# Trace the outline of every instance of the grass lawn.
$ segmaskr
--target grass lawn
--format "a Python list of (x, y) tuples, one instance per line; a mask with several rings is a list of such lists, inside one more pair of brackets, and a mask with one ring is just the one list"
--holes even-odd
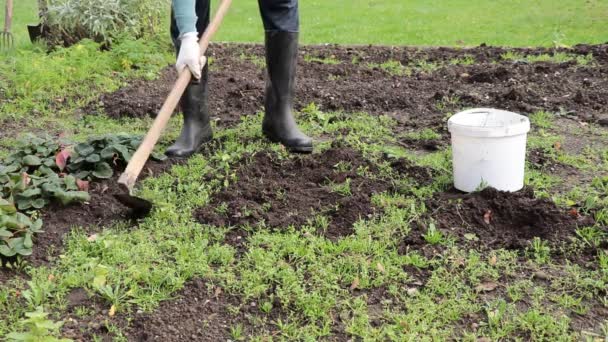
[[(520, 0), (476, 1), (454, 0), (422, 1), (403, 1), (347, 0), (325, 1), (301, 1), (302, 42), (306, 44), (323, 44), (327, 43), (438, 46), (471, 46), (481, 44), (511, 46), (551, 46), (555, 44), (571, 45), (578, 43), (603, 43), (608, 41), (608, 34), (605, 28), (608, 21), (608, 3), (600, 0), (583, 0), (561, 1), (542, 0), (530, 1)], [(219, 33), (218, 40), (240, 42), (262, 42), (261, 22), (256, 1), (234, 1), (231, 11)], [(14, 31), (19, 41), (23, 42), (27, 36), (24, 25), (34, 22), (37, 13), (35, 0), (15, 1)]]
[[(302, 1), (303, 44), (330, 43), (372, 45), (462, 46), (491, 45), (549, 47), (536, 54), (521, 50), (391, 50), (305, 50), (299, 65), (304, 86), (298, 97), (313, 97), (296, 113), (302, 129), (315, 138), (315, 155), (295, 156), (262, 138), (257, 89), (262, 89), (264, 64), (260, 49), (251, 46), (221, 47), (211, 65), (212, 75), (222, 82), (209, 95), (227, 94), (213, 109), (217, 120), (237, 111), (237, 121), (217, 121), (215, 142), (190, 159), (161, 172), (146, 170), (152, 176), (139, 183), (137, 193), (157, 204), (150, 217), (129, 221), (104, 186), (114, 186), (114, 180), (92, 179), (90, 203), (26, 211), (31, 220), (43, 219), (42, 232), (35, 234), (34, 245), (45, 244), (44, 253), (10, 260), (0, 272), (0, 339), (15, 331), (94, 340), (140, 340), (172, 324), (179, 328), (157, 338), (163, 340), (295, 341), (338, 340), (368, 341), (443, 340), (490, 341), (515, 340), (564, 341), (605, 341), (608, 337), (608, 159), (608, 128), (599, 125), (607, 56), (604, 51), (552, 50), (556, 46), (608, 42), (608, 2), (604, 1)], [(36, 0), (16, 0), (14, 27), (17, 49), (0, 52), (0, 181), (7, 184), (4, 166), (19, 147), (19, 133), (60, 135), (77, 143), (99, 134), (143, 134), (152, 122), (148, 117), (113, 117), (93, 112), (102, 95), (139, 82), (151, 88), (174, 57), (166, 34), (147, 40), (121, 40), (108, 52), (89, 41), (51, 52), (29, 44), (25, 25), (36, 20)], [(450, 115), (470, 104), (515, 105), (532, 120), (525, 182), (532, 190), (513, 194), (484, 191), (465, 196), (452, 190), (451, 150), (445, 124)], [(217, 39), (230, 42), (262, 42), (261, 27), (256, 1), (236, 1)], [(0, 201), (0, 224), (25, 230), (27, 223), (9, 221), (11, 206)], [(181, 119), (173, 119), (159, 145), (161, 150), (178, 135)], [(11, 188), (26, 187), (40, 180), (17, 172)], [(28, 172), (42, 169), (40, 158), (19, 157)], [(125, 148), (119, 146), (107, 159), (118, 164)], [(53, 235), (52, 227), (68, 227), (64, 238)], [(67, 174), (60, 177), (73, 192), (83, 184), (68, 185)], [(345, 110), (340, 104), (363, 107), (370, 110)], [(97, 163), (99, 156), (88, 155), (86, 162)], [(9, 233), (0, 225), (0, 240)], [(57, 163), (53, 149), (48, 160)], [(108, 170), (93, 168), (98, 175)], [(95, 200), (108, 205), (100, 209)]]

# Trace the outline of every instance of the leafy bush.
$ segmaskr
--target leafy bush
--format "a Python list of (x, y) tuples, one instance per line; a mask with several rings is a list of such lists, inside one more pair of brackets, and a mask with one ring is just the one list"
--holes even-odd
[[(70, 161), (66, 169), (79, 179), (90, 179), (94, 178), (105, 179), (112, 177), (114, 168), (126, 164), (141, 142), (141, 138), (125, 134), (111, 134), (103, 136), (90, 138), (87, 142), (76, 144), (70, 157)], [(152, 157), (157, 160), (165, 160), (164, 156), (153, 153)]]
[(155, 32), (156, 27), (160, 24), (164, 14), (169, 11), (169, 0), (164, 0), (50, 0), (45, 20), (48, 26), (47, 38), (51, 38), (51, 42), (61, 45), (71, 45), (86, 37), (98, 42), (109, 43), (118, 35), (124, 33), (134, 37), (141, 37)]
[(60, 168), (57, 164), (57, 153), (62, 148), (61, 144), (47, 137), (41, 138), (31, 135), (27, 135), (18, 142), (17, 150), (6, 159), (7, 166), (0, 166), (0, 193), (2, 197), (14, 202), (19, 210), (40, 209), (47, 205), (52, 198), (59, 199), (63, 205), (76, 201), (85, 201), (89, 199), (88, 192), (80, 191), (77, 180), (74, 176), (62, 174)]

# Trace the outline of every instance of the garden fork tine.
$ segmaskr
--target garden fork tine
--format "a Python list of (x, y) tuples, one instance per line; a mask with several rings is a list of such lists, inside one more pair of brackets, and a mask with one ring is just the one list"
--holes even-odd
[(12, 17), (13, 7), (13, 0), (6, 0), (5, 11), (5, 17), (4, 30), (0, 34), (1, 38), (0, 39), (0, 48), (12, 48), (14, 45), (14, 40), (13, 36), (11, 32)]

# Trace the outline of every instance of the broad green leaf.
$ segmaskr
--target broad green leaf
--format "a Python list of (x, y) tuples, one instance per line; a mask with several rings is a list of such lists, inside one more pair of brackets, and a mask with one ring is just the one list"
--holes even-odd
[(98, 163), (95, 168), (95, 169), (92, 173), (93, 176), (97, 178), (104, 179), (110, 178), (113, 174), (113, 170), (112, 169), (108, 163), (102, 162), (104, 163)]
[(43, 191), (39, 188), (38, 188), (31, 187), (26, 190), (20, 193), (19, 192), (19, 197), (26, 198), (31, 198), (40, 195), (42, 192)]
[(28, 227), (32, 225), (32, 223), (30, 217), (22, 213), (16, 213), (16, 218), (19, 223), (24, 227)]
[(27, 256), (31, 255), (33, 251), (31, 247), (20, 246), (16, 248), (15, 247), (16, 252), (21, 255), (23, 256)]
[(62, 190), (59, 184), (55, 182), (50, 182), (48, 183), (42, 184), (41, 187), (42, 191), (46, 194), (53, 194), (58, 191), (60, 191)]
[(95, 153), (96, 154), (90, 154), (85, 160), (90, 163), (96, 163), (100, 161), (101, 161), (101, 159), (100, 155)]
[(60, 202), (64, 205), (66, 205), (73, 202), (83, 202), (88, 201), (90, 200), (90, 196), (88, 192), (80, 191), (60, 191), (55, 193), (55, 197), (60, 200)]
[(0, 225), (1, 225), (12, 230), (16, 230), (21, 229), (25, 226), (17, 220), (17, 216), (2, 216), (0, 219)]
[(16, 209), (14, 203), (8, 201), (8, 200), (0, 198), (0, 208), (1, 212), (8, 214), (11, 214), (16, 212)]
[(16, 200), (17, 208), (20, 210), (26, 210), (32, 208), (33, 200), (30, 198), (20, 198)]
[(45, 166), (41, 166), (37, 171), (38, 171), (40, 175), (45, 176), (51, 175), (56, 173), (49, 167)]
[(26, 155), (22, 160), (22, 161), (25, 165), (32, 166), (37, 166), (41, 165), (41, 161), (40, 158), (34, 155)]
[(43, 232), (42, 227), (43, 222), (42, 221), (41, 219), (37, 219), (30, 227), (30, 231), (31, 231), (34, 233), (38, 233)]
[(67, 175), (64, 179), (64, 183), (66, 187), (67, 190), (78, 190), (78, 188), (75, 177), (71, 175)]
[(3, 170), (3, 172), (7, 174), (9, 173), (13, 173), (19, 171), (21, 167), (20, 166), (20, 165), (16, 163), (6, 166)]
[(106, 147), (100, 152), (100, 154), (101, 158), (105, 160), (111, 160), (117, 152), (114, 147), (110, 146)]
[(41, 198), (36, 198), (32, 203), (32, 207), (36, 209), (41, 209), (47, 204), (45, 199)]
[(17, 254), (15, 250), (4, 244), (0, 241), (0, 254), (5, 256), (6, 257), (11, 257)]
[(163, 161), (167, 160), (167, 156), (165, 154), (154, 152), (152, 152), (151, 156), (153, 160), (159, 161)]
[(75, 178), (80, 179), (85, 179), (89, 177), (91, 173), (92, 172), (88, 171), (82, 170), (84, 171), (80, 171), (74, 174)]
[(27, 248), (31, 249), (33, 245), (32, 238), (32, 234), (30, 233), (26, 233), (23, 244), (24, 247)]
[(75, 146), (74, 151), (81, 157), (85, 157), (89, 155), (94, 152), (94, 148), (92, 145), (85, 143), (80, 143)]
[(13, 233), (4, 228), (0, 228), (0, 237), (5, 238), (11, 238), (13, 235)]

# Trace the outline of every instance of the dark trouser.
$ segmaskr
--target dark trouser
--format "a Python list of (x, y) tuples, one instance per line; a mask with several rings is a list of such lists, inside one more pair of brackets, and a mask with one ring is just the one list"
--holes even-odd
[[(298, 0), (258, 0), (259, 7), (265, 31), (299, 32), (299, 17)], [(198, 19), (196, 27), (200, 37), (209, 24), (210, 16), (210, 0), (197, 0), (195, 8)], [(179, 33), (175, 20), (172, 13), (171, 20), (171, 36), (175, 46), (179, 52), (179, 40), (177, 40)]]

